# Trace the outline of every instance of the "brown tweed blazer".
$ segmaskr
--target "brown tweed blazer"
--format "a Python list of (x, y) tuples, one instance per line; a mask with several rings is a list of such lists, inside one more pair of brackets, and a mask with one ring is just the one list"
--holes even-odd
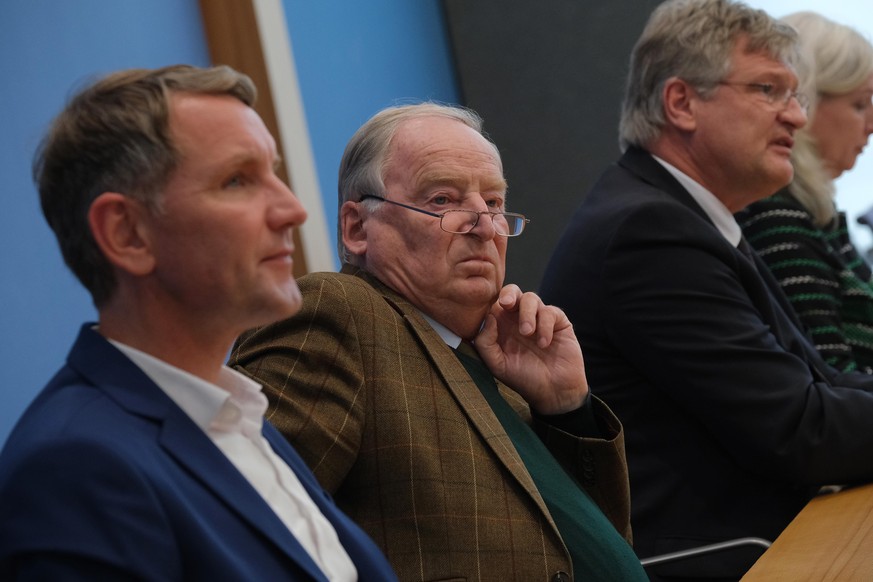
[[(346, 266), (343, 273), (315, 273), (299, 280), (304, 299), (302, 311), (294, 317), (244, 334), (233, 349), (230, 364), (263, 384), (271, 404), (266, 417), (288, 438), (344, 511), (368, 532), (385, 553), (401, 580), (491, 580), (527, 582), (552, 579), (558, 572), (572, 572), (570, 558), (546, 506), (509, 439), (472, 379), (452, 351), (409, 302), (364, 272)], [(535, 427), (550, 449), (595, 500), (618, 530), (630, 541), (628, 485), (621, 425), (604, 404), (594, 399), (601, 428), (610, 433), (607, 440), (578, 438), (545, 425)], [(522, 398), (501, 384), (501, 394), (529, 421), (531, 416)]]

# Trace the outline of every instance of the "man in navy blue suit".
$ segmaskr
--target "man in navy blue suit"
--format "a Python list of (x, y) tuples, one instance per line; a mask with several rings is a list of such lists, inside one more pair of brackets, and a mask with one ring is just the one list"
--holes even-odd
[(395, 580), (389, 565), (371, 540), (337, 509), (287, 442), (262, 418), (267, 405), (260, 386), (224, 366), (225, 357), (238, 333), (292, 315), (302, 302), (292, 271), (292, 230), (307, 218), (302, 206), (276, 174), (277, 144), (252, 108), (256, 91), (248, 78), (226, 67), (206, 69), (178, 66), (163, 69), (119, 71), (80, 91), (55, 120), (38, 153), (34, 168), (44, 213), (59, 242), (65, 261), (92, 295), (100, 321), (84, 325), (66, 363), (19, 420), (0, 456), (0, 575), (1, 579), (114, 580)]

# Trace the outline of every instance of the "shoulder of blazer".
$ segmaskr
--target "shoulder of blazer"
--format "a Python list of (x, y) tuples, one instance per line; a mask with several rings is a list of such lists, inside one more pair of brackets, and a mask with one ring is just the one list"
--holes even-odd
[(176, 407), (168, 396), (135, 364), (108, 340), (93, 329), (95, 323), (86, 323), (81, 328), (78, 336), (71, 349), (67, 359), (68, 366), (94, 387), (125, 409), (140, 415), (156, 418), (160, 418), (175, 412)]
[(635, 178), (692, 210), (706, 221), (712, 223), (703, 209), (673, 175), (648, 152), (640, 148), (631, 147), (623, 154), (617, 165), (630, 174)]
[(419, 324), (425, 322), (416, 307), (400, 294), (390, 288), (370, 273), (360, 268), (345, 264), (341, 272), (319, 272), (306, 275), (299, 279), (298, 283), (305, 296), (319, 288), (327, 291), (336, 296), (342, 296), (349, 305), (359, 305), (364, 301), (378, 311), (380, 304), (405, 318), (411, 318), (417, 320)]

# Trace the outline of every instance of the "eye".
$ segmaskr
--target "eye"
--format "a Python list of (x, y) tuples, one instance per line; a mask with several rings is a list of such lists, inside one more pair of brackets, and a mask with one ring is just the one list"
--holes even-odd
[(773, 97), (776, 93), (776, 89), (775, 85), (768, 83), (760, 83), (758, 84), (752, 85), (757, 88), (762, 94), (768, 97)]
[(497, 210), (502, 210), (504, 206), (504, 200), (497, 198), (486, 201), (486, 203), (489, 208)]
[(853, 104), (854, 109), (859, 112), (864, 112), (873, 106), (870, 99), (866, 99), (862, 98), (861, 100), (857, 101)]
[(436, 205), (443, 206), (451, 203), (451, 199), (448, 195), (444, 194), (437, 194), (431, 198), (431, 203)]
[(222, 187), (224, 189), (232, 189), (239, 188), (243, 186), (247, 183), (246, 177), (242, 174), (235, 174), (223, 182)]

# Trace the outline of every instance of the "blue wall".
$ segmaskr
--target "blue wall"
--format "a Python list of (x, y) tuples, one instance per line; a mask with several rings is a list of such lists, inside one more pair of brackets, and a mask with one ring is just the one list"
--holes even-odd
[[(181, 62), (207, 66), (209, 60), (197, 0), (1, 0), (0, 19), (5, 28), (0, 36), (0, 109), (3, 131), (0, 135), (0, 169), (3, 179), (3, 211), (0, 215), (0, 314), (4, 337), (0, 361), (0, 443), (4, 442), (15, 420), (61, 364), (81, 323), (96, 317), (88, 296), (63, 264), (52, 235), (42, 218), (29, 171), (33, 153), (50, 120), (62, 107), (72, 88), (91, 76), (127, 67), (152, 67)], [(355, 129), (375, 111), (398, 100), (425, 99), (456, 101), (457, 94), (438, 1), (376, 0), (365, 2), (346, 0), (284, 0), (325, 207), (331, 230), (336, 214), (335, 175), (344, 145)]]
[(41, 0), (4, 0), (0, 5), (0, 22), (4, 24), (0, 40), (0, 78), (4, 79), (0, 99), (3, 132), (0, 138), (0, 173), (3, 177), (3, 211), (0, 215), (0, 271), (3, 277), (0, 289), (0, 309), (4, 339), (0, 359), (0, 442), (4, 442), (16, 418), (61, 364), (82, 322), (97, 317), (87, 294), (63, 264), (52, 233), (43, 220), (30, 173), (32, 154), (51, 120), (63, 106), (72, 89), (90, 76), (128, 67), (153, 67), (182, 62), (208, 66), (209, 58), (197, 0), (157, 0), (139, 1), (89, 0), (63, 1)]
[(337, 213), (337, 172), (344, 147), (351, 136), (370, 116), (388, 105), (427, 99), (455, 103), (459, 99), (448, 39), (439, 0), (369, 0), (362, 2), (343, 0), (284, 0), (286, 17), (315, 158), (322, 197), (335, 252), (335, 224)]

